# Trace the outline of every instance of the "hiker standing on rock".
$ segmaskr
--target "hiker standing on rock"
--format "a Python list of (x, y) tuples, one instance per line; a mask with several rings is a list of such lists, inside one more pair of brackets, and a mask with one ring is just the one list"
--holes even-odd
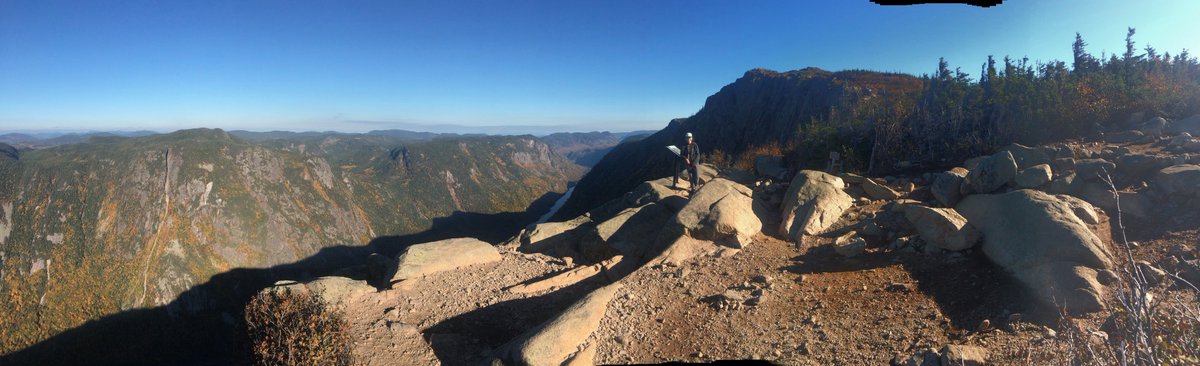
[(686, 133), (687, 144), (685, 148), (680, 151), (680, 159), (676, 161), (675, 173), (672, 188), (677, 188), (680, 172), (679, 162), (683, 163), (689, 177), (689, 193), (693, 193), (698, 188), (699, 182), (699, 176), (697, 167), (699, 163), (700, 155), (698, 145), (694, 142), (693, 133)]

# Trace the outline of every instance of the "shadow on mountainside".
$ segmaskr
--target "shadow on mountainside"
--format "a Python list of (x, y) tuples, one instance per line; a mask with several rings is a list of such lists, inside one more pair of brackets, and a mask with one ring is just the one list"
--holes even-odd
[(124, 311), (94, 319), (21, 350), (0, 357), (0, 365), (224, 365), (249, 363), (242, 315), (244, 307), (254, 294), (280, 280), (289, 279), (304, 280), (336, 274), (344, 268), (364, 264), (367, 256), (374, 252), (394, 256), (413, 244), (460, 237), (473, 237), (495, 244), (508, 240), (547, 211), (560, 194), (550, 192), (530, 204), (524, 212), (486, 214), (454, 211), (450, 216), (434, 219), (429, 229), (416, 234), (377, 237), (364, 246), (340, 245), (327, 247), (310, 256), (295, 262), (264, 268), (239, 268), (214, 275), (207, 282), (190, 288), (167, 305)]

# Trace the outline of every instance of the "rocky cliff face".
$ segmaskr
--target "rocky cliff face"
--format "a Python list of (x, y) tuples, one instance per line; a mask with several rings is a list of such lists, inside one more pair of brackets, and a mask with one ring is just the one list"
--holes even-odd
[[(266, 267), (305, 258), (323, 248), (341, 244), (362, 245), (378, 236), (415, 233), (429, 228), (433, 219), (457, 212), (485, 213), (520, 212), (547, 192), (561, 192), (582, 173), (581, 168), (553, 152), (545, 144), (531, 137), (467, 137), (422, 141), (386, 136), (358, 135), (318, 135), (256, 141), (243, 140), (220, 130), (187, 130), (168, 134), (133, 138), (113, 137), (93, 138), (88, 142), (0, 155), (0, 293), (0, 352), (22, 347), (93, 318), (122, 310), (167, 304), (187, 289), (209, 280), (211, 276), (239, 267)], [(203, 310), (208, 300), (201, 295), (175, 311)]]
[(622, 144), (614, 148), (580, 181), (574, 193), (557, 215), (556, 219), (570, 218), (626, 192), (644, 181), (672, 174), (675, 156), (664, 148), (668, 145), (683, 145), (685, 132), (693, 132), (705, 157), (718, 150), (735, 158), (749, 149), (772, 144), (785, 144), (796, 135), (798, 126), (825, 118), (834, 107), (850, 107), (885, 90), (919, 88), (920, 80), (912, 76), (858, 71), (830, 72), (812, 68), (781, 73), (762, 69), (751, 70), (707, 99), (703, 108), (692, 117), (673, 120), (663, 129), (638, 141)]

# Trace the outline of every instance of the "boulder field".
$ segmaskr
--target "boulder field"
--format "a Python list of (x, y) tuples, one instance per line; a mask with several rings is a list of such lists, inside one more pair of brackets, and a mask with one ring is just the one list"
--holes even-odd
[[(1200, 205), (1200, 166), (1191, 155), (1178, 155), (1181, 144), (1168, 123), (1157, 130), (1158, 142), (1115, 145), (1076, 142), (1040, 147), (1012, 145), (947, 171), (900, 177), (870, 177), (786, 168), (778, 157), (757, 158), (754, 172), (719, 171), (707, 166), (703, 185), (691, 192), (665, 178), (647, 181), (626, 194), (570, 220), (532, 225), (506, 242), (493, 244), (466, 237), (410, 246), (396, 257), (370, 256), (364, 278), (324, 277), (304, 282), (281, 282), (266, 291), (311, 291), (350, 314), (354, 329), (364, 335), (354, 351), (369, 364), (409, 363), (563, 365), (764, 359), (784, 364), (961, 364), (1018, 363), (1031, 341), (1054, 342), (1053, 330), (1022, 320), (1018, 311), (1057, 309), (1082, 316), (1109, 311), (1115, 279), (1126, 260), (1111, 233), (1117, 220), (1193, 220)], [(1158, 283), (1171, 284), (1174, 278), (1200, 278), (1196, 248), (1175, 246), (1163, 258), (1137, 262)], [(1165, 218), (1159, 207), (1183, 207), (1191, 210)]]

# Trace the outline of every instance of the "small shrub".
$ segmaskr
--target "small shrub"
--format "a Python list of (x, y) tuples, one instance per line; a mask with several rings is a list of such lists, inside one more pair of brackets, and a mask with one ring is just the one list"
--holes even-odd
[(783, 156), (785, 153), (779, 144), (773, 142), (771, 143), (754, 146), (748, 149), (740, 155), (738, 159), (732, 163), (732, 166), (737, 169), (749, 171), (753, 171), (755, 161), (758, 157), (771, 156)]
[(707, 155), (708, 161), (701, 161), (712, 165), (720, 169), (726, 169), (732, 167), (732, 159), (729, 154), (726, 153), (719, 149), (716, 149)]
[[(1064, 312), (1062, 319), (1069, 359), (1067, 363), (1073, 365), (1200, 365), (1200, 302), (1197, 298), (1200, 294), (1194, 284), (1187, 283), (1180, 296), (1156, 299), (1154, 293), (1170, 295), (1156, 289), (1147, 279), (1148, 274), (1143, 273), (1135, 263), (1130, 244), (1126, 237), (1119, 197), (1110, 177), (1106, 173), (1102, 178), (1108, 186), (1116, 204), (1117, 214), (1114, 221), (1118, 237), (1114, 238), (1122, 264), (1117, 270), (1117, 284), (1115, 290), (1116, 305), (1108, 319), (1107, 332), (1100, 342), (1093, 342), (1091, 336), (1074, 326)], [(1172, 280), (1187, 282), (1175, 276), (1161, 284), (1164, 290)]]
[(246, 307), (246, 324), (253, 360), (256, 365), (353, 365), (352, 346), (347, 323), (340, 312), (330, 308), (318, 298), (307, 293), (294, 293), (286, 289), (282, 291), (258, 293)]

